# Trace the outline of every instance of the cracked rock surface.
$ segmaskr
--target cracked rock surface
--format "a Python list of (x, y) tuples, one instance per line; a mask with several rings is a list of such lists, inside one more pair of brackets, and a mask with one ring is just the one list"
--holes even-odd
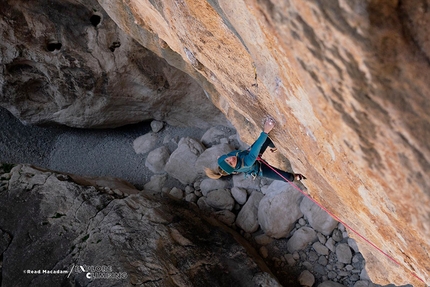
[(164, 60), (142, 46), (122, 31), (95, 0), (83, 1), (70, 0), (58, 2), (42, 1), (2, 1), (2, 8), (0, 12), (0, 26), (2, 30), (0, 46), (1, 55), (0, 84), (0, 106), (5, 107), (23, 122), (31, 124), (57, 123), (75, 127), (86, 128), (91, 127), (100, 128), (121, 126), (154, 118), (181, 126), (189, 126), (208, 127), (207, 122), (219, 121), (225, 123), (225, 118), (220, 118), (221, 112), (213, 106), (198, 83), (186, 74), (170, 66)]
[[(10, 177), (6, 185), (0, 189), (0, 249), (2, 253), (2, 286), (62, 286), (71, 284), (77, 286), (121, 286), (131, 285), (146, 286), (208, 286), (206, 282), (211, 282), (212, 286), (280, 286), (256, 253), (246, 251), (248, 245), (245, 241), (238, 243), (241, 239), (235, 232), (200, 214), (188, 206), (178, 202), (166, 203), (141, 192), (121, 188), (113, 189), (113, 183), (108, 183), (106, 187), (84, 186), (77, 184), (68, 176), (40, 170), (26, 165), (17, 165), (7, 175), (2, 175), (2, 179)], [(108, 281), (88, 279), (80, 267), (91, 268), (104, 274), (117, 274), (117, 278)], [(64, 271), (66, 274), (30, 274), (39, 270)]]

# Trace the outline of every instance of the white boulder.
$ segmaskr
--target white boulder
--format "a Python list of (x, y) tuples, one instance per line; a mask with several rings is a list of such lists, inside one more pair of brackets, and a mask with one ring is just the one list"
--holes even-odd
[(258, 209), (258, 221), (262, 229), (267, 235), (276, 238), (286, 237), (294, 227), (295, 222), (303, 215), (299, 207), (300, 202), (302, 199), (302, 194), (296, 190), (288, 183), (281, 181), (274, 181), (269, 187), (266, 194), (260, 202)]
[(312, 228), (321, 233), (327, 236), (331, 234), (336, 227), (338, 222), (332, 218), (329, 214), (322, 209), (316, 204), (308, 198), (304, 198), (300, 205), (300, 209), (308, 221)]
[(164, 171), (164, 168), (169, 158), (170, 154), (169, 149), (165, 146), (163, 146), (151, 151), (147, 156), (145, 163), (145, 166), (154, 173), (160, 173)]
[(200, 155), (204, 150), (204, 148), (201, 143), (194, 139), (187, 137), (181, 139), (178, 144), (177, 148), (171, 155), (165, 166), (165, 170), (171, 177), (175, 178), (184, 184), (189, 184), (193, 183), (196, 179), (199, 172), (195, 165), (197, 160)]

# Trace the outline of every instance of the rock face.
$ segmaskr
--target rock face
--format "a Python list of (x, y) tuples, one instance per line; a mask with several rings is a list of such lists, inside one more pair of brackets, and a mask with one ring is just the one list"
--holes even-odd
[(430, 191), (430, 136), (428, 129), (430, 120), (428, 98), (430, 88), (427, 76), (430, 72), (427, 34), (428, 11), (424, 0), (418, 4), (406, 4), (401, 1), (203, 1), (98, 1), (122, 29), (144, 46), (193, 77), (208, 93), (215, 104), (227, 115), (245, 142), (251, 143), (258, 133), (261, 119), (268, 113), (276, 118), (277, 126), (272, 136), (279, 150), (290, 159), (294, 170), (305, 174), (310, 179), (305, 184), (313, 197), (401, 264), (396, 264), (356, 236), (358, 245), (363, 251), (369, 265), (369, 275), (376, 283), (389, 284), (421, 283), (411, 272), (430, 284), (429, 237)]
[(23, 122), (33, 124), (58, 123), (76, 127), (113, 127), (153, 119), (161, 120), (174, 125), (207, 128), (214, 122), (228, 123), (219, 110), (215, 108), (197, 82), (184, 73), (169, 65), (165, 61), (143, 47), (117, 27), (96, 0), (83, 2), (72, 0), (53, 3), (43, 0), (30, 3), (26, 1), (2, 1), (2, 10), (0, 14), (0, 26), (2, 27), (0, 83), (0, 105), (5, 107)]
[[(256, 254), (250, 255), (244, 247), (237, 233), (179, 203), (162, 202), (134, 190), (134, 194), (129, 194), (130, 189), (114, 190), (108, 187), (85, 187), (75, 183), (69, 176), (38, 170), (28, 166), (16, 166), (10, 173), (6, 188), (1, 187), (0, 198), (0, 249), (2, 256), (2, 286), (60, 286), (77, 285), (82, 286), (90, 284), (96, 286), (207, 286), (207, 281), (216, 286), (227, 286), (233, 283), (239, 286), (280, 286)], [(37, 270), (51, 272), (64, 272), (60, 274), (39, 275)], [(109, 274), (115, 279), (96, 279)], [(88, 278), (88, 271), (93, 278)]]
[[(201, 87), (238, 130), (243, 141), (251, 144), (260, 131), (261, 118), (270, 113), (278, 124), (271, 135), (280, 152), (289, 158), (294, 170), (309, 177), (305, 184), (312, 197), (399, 263), (395, 263), (359, 237), (353, 234), (366, 259), (368, 275), (374, 282), (382, 284), (430, 283), (429, 241), (430, 233), (430, 136), (428, 127), (430, 120), (428, 97), (430, 90), (428, 79), (429, 71), (428, 16), (427, 1), (406, 3), (402, 1), (254, 1), (218, 1), (190, 0), (178, 1), (98, 0), (107, 14), (95, 3), (85, 5), (68, 2), (52, 5), (48, 2), (3, 1), (1, 13), (2, 38), (1, 47), (1, 103), (26, 123), (56, 122), (83, 127), (114, 126), (151, 118), (198, 124), (205, 124), (194, 119), (201, 117), (209, 120)], [(108, 19), (107, 13), (127, 35), (166, 61), (170, 66), (156, 58), (119, 31)], [(64, 10), (77, 19), (63, 17)], [(97, 15), (101, 16), (102, 22), (96, 24)], [(171, 108), (166, 102), (172, 102), (176, 108)]]

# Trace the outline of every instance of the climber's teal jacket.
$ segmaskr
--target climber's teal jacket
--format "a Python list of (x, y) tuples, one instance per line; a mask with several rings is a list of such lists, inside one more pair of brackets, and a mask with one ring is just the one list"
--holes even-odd
[[(222, 169), (228, 173), (241, 173), (250, 174), (254, 176), (260, 176), (262, 175), (260, 167), (260, 164), (257, 160), (261, 149), (264, 143), (268, 137), (268, 133), (261, 132), (260, 136), (248, 150), (241, 151), (237, 150), (222, 156), (218, 159), (218, 163)], [(225, 161), (226, 158), (232, 156), (237, 156), (237, 163), (234, 169), (228, 165)]]

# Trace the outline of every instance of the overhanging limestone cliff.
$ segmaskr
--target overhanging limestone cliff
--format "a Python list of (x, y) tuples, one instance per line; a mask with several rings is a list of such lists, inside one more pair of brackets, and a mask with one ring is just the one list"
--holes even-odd
[(240, 132), (245, 141), (251, 142), (258, 135), (261, 117), (270, 114), (279, 122), (272, 136), (279, 149), (290, 159), (295, 171), (303, 173), (310, 179), (305, 183), (312, 196), (349, 225), (378, 246), (400, 264), (396, 263), (359, 238), (358, 243), (366, 258), (369, 274), (375, 283), (424, 284), (418, 278), (430, 283), (429, 241), (430, 189), (430, 143), (428, 94), (430, 90), (428, 82), (430, 50), (424, 36), (426, 28), (417, 23), (426, 23), (429, 16), (424, 4), (412, 5), (397, 1), (287, 1), (219, 1), (187, 0), (176, 1), (98, 0), (118, 25), (140, 43), (193, 77), (207, 92), (213, 101), (227, 116)]

